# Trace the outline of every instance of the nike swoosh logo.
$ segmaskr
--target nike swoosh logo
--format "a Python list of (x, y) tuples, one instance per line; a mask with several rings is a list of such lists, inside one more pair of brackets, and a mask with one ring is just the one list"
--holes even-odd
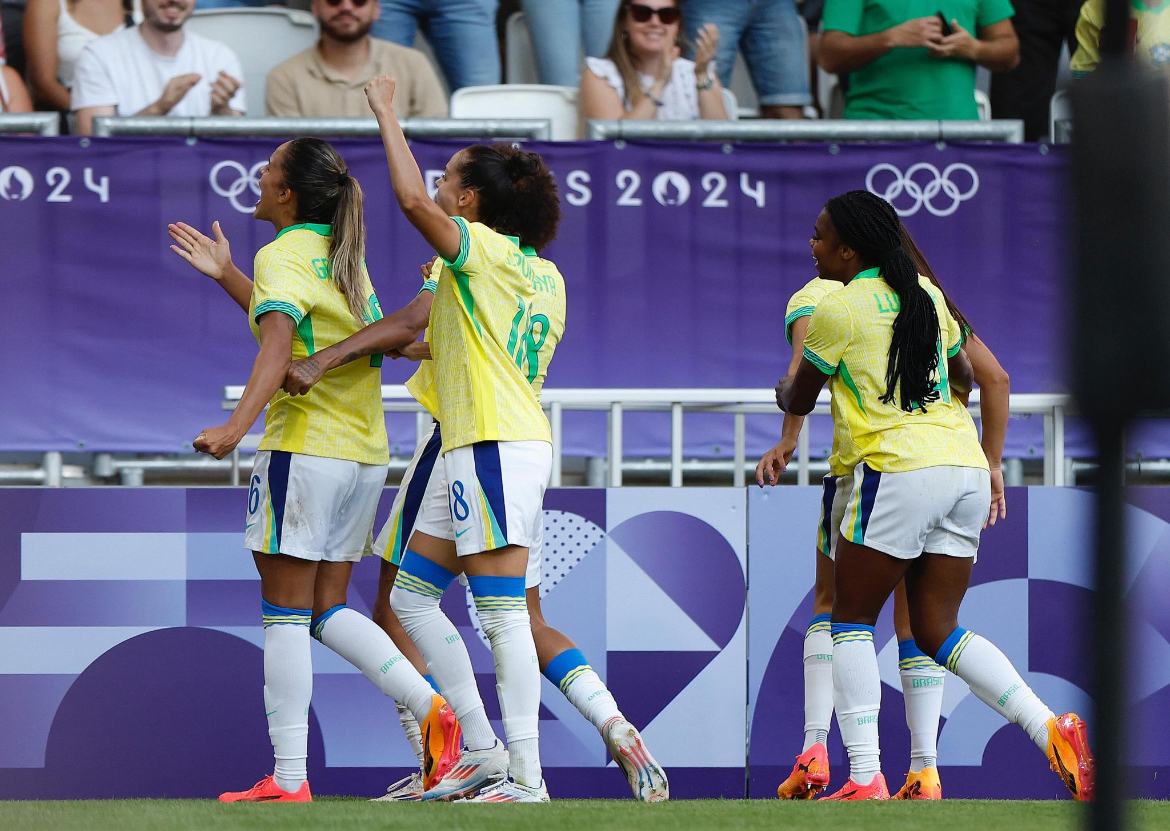
[(246, 523), (245, 529), (246, 531), (248, 530), (256, 524), (256, 522)]
[(455, 537), (456, 539), (460, 538), (463, 534), (467, 533), (470, 529), (465, 529), (462, 531), (456, 532)]

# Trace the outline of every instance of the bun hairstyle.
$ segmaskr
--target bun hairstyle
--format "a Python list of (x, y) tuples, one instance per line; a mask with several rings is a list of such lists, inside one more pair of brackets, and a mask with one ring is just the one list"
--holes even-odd
[(363, 269), (366, 233), (363, 216), (363, 194), (360, 184), (349, 172), (344, 160), (332, 145), (318, 138), (297, 138), (288, 143), (281, 171), (285, 185), (297, 195), (298, 221), (332, 225), (332, 234), (328, 257), (329, 274), (346, 299), (347, 305), (359, 324), (365, 324), (364, 316), (367, 300), (364, 290)]
[(472, 145), (465, 150), (461, 172), (461, 186), (478, 191), (479, 220), (499, 233), (519, 238), (521, 246), (541, 250), (555, 239), (561, 215), (557, 185), (551, 173), (538, 153), (523, 150), (506, 143)]
[(887, 390), (880, 400), (890, 405), (897, 398), (899, 408), (906, 412), (925, 411), (927, 405), (939, 399), (935, 375), (938, 369), (940, 332), (938, 315), (932, 297), (919, 283), (917, 270), (904, 245), (903, 226), (894, 208), (886, 201), (868, 191), (854, 190), (832, 199), (825, 206), (842, 242), (855, 250), (863, 263), (880, 267), (880, 275), (899, 296), (900, 308), (893, 325), (893, 336), (889, 350), (886, 375)]

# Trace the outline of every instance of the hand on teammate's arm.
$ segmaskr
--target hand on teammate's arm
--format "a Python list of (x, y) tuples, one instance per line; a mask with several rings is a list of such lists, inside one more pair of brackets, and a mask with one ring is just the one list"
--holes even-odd
[(274, 394), (279, 390), (286, 377), (291, 360), (292, 340), (297, 321), (282, 312), (271, 311), (261, 315), (258, 322), (261, 344), (244, 392), (227, 424), (202, 430), (193, 443), (194, 449), (221, 459), (230, 453), (252, 426)]
[(823, 387), (830, 377), (819, 370), (811, 361), (802, 357), (796, 373), (780, 380), (776, 388), (777, 405), (785, 412), (800, 416), (804, 416), (811, 412)]
[(403, 358), (414, 361), (432, 360), (432, 357), (429, 343), (424, 341), (416, 341), (407, 345), (386, 353), (394, 359)]
[(183, 222), (168, 224), (168, 233), (177, 244), (170, 246), (171, 250), (202, 273), (217, 281), (239, 306), (246, 311), (249, 307), (253, 285), (251, 280), (237, 268), (231, 258), (230, 245), (218, 221), (214, 221), (212, 227), (214, 239), (209, 238), (193, 227)]
[(317, 352), (313, 356), (290, 363), (281, 387), (291, 395), (305, 395), (328, 371), (363, 357), (400, 350), (411, 345), (427, 327), (433, 296), (428, 290), (418, 294), (410, 304), (371, 324), (345, 339)]
[(449, 261), (454, 261), (460, 254), (461, 234), (459, 226), (429, 196), (420, 170), (411, 152), (394, 111), (393, 100), (396, 84), (395, 79), (385, 76), (377, 76), (366, 85), (365, 92), (371, 109), (378, 120), (395, 196), (401, 210), (437, 253)]
[(956, 21), (952, 19), (951, 24), (954, 32), (929, 46), (928, 54), (935, 59), (962, 59), (983, 66), (992, 71), (1010, 71), (1019, 64), (1019, 42), (1010, 20), (1003, 20), (980, 29), (978, 39)]

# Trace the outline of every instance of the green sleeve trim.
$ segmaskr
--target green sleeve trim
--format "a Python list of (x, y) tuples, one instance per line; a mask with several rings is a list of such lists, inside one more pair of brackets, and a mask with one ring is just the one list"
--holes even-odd
[(806, 346), (803, 352), (803, 357), (813, 363), (822, 373), (831, 376), (837, 373), (837, 367), (824, 360), (813, 352)]
[(254, 311), (254, 319), (258, 322), (260, 316), (268, 312), (275, 311), (285, 314), (293, 318), (295, 322), (299, 325), (305, 316), (298, 307), (291, 303), (286, 301), (276, 300), (267, 300), (257, 305)]
[(793, 343), (790, 330), (791, 325), (798, 319), (805, 316), (811, 316), (815, 310), (815, 306), (802, 306), (789, 313), (785, 318), (784, 332), (787, 342), (791, 345)]
[(962, 339), (952, 347), (947, 350), (947, 357), (951, 358), (955, 357), (962, 348), (965, 339)]
[(422, 294), (424, 292), (428, 292), (435, 294), (437, 290), (437, 281), (433, 280), (427, 280), (419, 290), (418, 294)]
[(460, 231), (460, 246), (459, 253), (455, 261), (449, 261), (441, 257), (443, 263), (455, 270), (460, 270), (465, 264), (469, 254), (470, 242), (469, 230), (465, 219), (461, 217), (452, 217), (459, 227)]

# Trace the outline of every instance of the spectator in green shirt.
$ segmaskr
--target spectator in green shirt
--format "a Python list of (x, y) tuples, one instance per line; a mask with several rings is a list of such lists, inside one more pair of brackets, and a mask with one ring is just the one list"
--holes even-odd
[[(978, 117), (974, 96), (976, 65), (995, 71), (1011, 70), (1019, 63), (1019, 43), (1010, 19), (1015, 13), (1009, 0), (826, 0), (819, 60), (822, 68), (831, 73), (850, 73), (844, 116), (851, 119), (924, 120), (973, 120)], [(945, 16), (954, 33), (944, 36), (941, 14)]]

